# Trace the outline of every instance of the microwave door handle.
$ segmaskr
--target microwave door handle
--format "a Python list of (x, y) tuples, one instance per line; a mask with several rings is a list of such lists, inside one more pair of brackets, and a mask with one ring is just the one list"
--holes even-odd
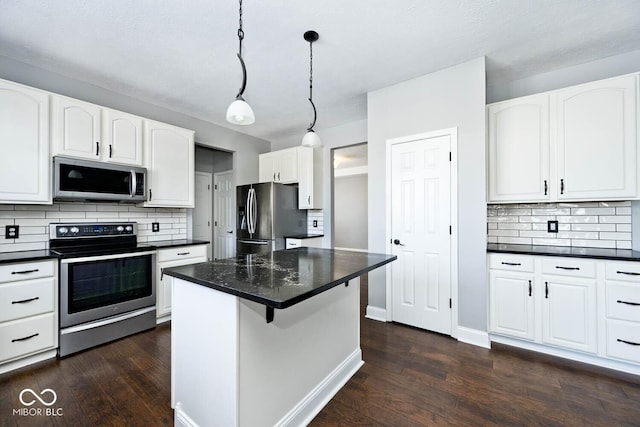
[(137, 187), (137, 178), (136, 174), (134, 170), (131, 170), (131, 183), (130, 196), (133, 198), (135, 195)]

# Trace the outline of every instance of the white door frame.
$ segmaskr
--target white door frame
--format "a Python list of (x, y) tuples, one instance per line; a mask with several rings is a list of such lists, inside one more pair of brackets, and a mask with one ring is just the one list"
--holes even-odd
[[(209, 228), (210, 234), (207, 240), (210, 240), (209, 249), (213, 255), (213, 209), (212, 205), (213, 201), (213, 175), (209, 172), (195, 171), (194, 176), (197, 175), (206, 176), (208, 179), (209, 186), (208, 190), (210, 203), (207, 207), (209, 220)], [(189, 228), (191, 231), (191, 238), (193, 238), (193, 212), (195, 209), (195, 200), (194, 203), (194, 209), (187, 210), (190, 211), (191, 225)]]
[[(411, 135), (386, 140), (386, 204), (385, 208), (386, 218), (386, 253), (392, 253), (392, 229), (391, 180), (392, 165), (391, 152), (393, 145), (443, 136), (450, 136), (451, 163), (450, 176), (451, 181), (450, 204), (450, 221), (452, 227), (450, 251), (451, 269), (450, 273), (452, 306), (451, 313), (451, 336), (457, 339), (458, 331), (458, 258), (458, 216), (457, 207), (458, 203), (457, 160), (457, 127), (453, 127), (430, 132)], [(386, 321), (392, 321), (392, 283), (391, 266), (387, 266), (386, 271)]]

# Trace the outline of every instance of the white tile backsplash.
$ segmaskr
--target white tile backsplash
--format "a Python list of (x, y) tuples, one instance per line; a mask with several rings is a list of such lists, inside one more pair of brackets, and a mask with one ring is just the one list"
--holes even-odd
[[(631, 249), (631, 201), (616, 201), (614, 202), (569, 202), (557, 203), (488, 205), (487, 214), (487, 228), (488, 242), (493, 243), (522, 244)], [(558, 233), (547, 233), (547, 221), (558, 221)]]
[[(143, 208), (133, 205), (105, 203), (73, 203), (67, 202), (50, 205), (0, 205), (0, 227), (2, 227), (0, 239), (0, 252), (5, 252), (48, 249), (49, 231), (49, 224), (63, 222), (138, 222), (138, 242), (187, 239), (186, 209), (176, 208)], [(16, 239), (4, 239), (4, 225), (20, 225), (20, 237)], [(153, 233), (151, 229), (151, 222), (159, 222), (161, 231)]]
[[(307, 210), (307, 234), (324, 234), (323, 227), (323, 210)], [(313, 227), (314, 221), (317, 221), (317, 227)]]

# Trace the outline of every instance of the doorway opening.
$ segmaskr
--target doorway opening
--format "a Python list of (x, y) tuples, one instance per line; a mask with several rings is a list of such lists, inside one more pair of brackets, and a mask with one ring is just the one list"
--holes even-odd
[(215, 177), (224, 172), (233, 171), (233, 153), (215, 149), (196, 144), (195, 153), (196, 186), (195, 201), (195, 209), (187, 209), (187, 228), (191, 234), (187, 236), (193, 239), (210, 241), (207, 251), (209, 260), (219, 256), (226, 257), (227, 250), (232, 257), (235, 253), (235, 239), (231, 247), (225, 246), (220, 253), (216, 239), (216, 221), (215, 214), (219, 212), (215, 195)]
[(354, 145), (332, 149), (333, 193), (333, 234), (332, 239), (334, 248), (361, 251), (366, 251), (368, 247), (368, 173), (367, 142)]

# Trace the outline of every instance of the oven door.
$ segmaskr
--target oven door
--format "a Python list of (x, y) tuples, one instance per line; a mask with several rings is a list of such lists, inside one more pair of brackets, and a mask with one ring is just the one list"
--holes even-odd
[(146, 307), (154, 307), (156, 303), (155, 278), (155, 251), (65, 259), (60, 261), (60, 326), (63, 328), (113, 316)]

